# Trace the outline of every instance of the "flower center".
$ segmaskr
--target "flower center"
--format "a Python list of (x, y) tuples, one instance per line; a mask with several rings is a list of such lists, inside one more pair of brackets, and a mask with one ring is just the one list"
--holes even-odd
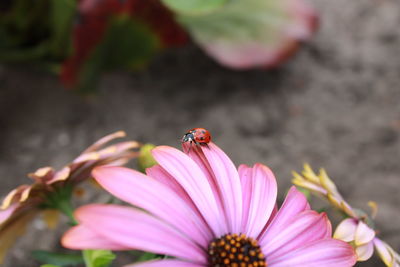
[(241, 267), (250, 267), (267, 266), (264, 254), (261, 251), (261, 249), (256, 240), (243, 234), (239, 235), (235, 234), (227, 234), (219, 238), (214, 239), (209, 245), (208, 250), (208, 257), (210, 267), (220, 267), (224, 266)]

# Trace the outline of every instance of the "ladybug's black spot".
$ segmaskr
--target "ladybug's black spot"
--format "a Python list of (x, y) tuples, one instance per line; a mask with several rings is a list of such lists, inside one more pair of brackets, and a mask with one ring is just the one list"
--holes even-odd
[(204, 140), (204, 137), (200, 137), (200, 140)]
[(202, 133), (205, 134), (207, 132), (203, 130)]

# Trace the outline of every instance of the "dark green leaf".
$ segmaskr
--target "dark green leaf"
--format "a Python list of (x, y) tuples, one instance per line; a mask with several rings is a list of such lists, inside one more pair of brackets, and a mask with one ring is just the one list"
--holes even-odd
[(70, 39), (73, 19), (76, 12), (76, 0), (51, 0), (51, 12), (50, 23), (52, 30), (52, 47), (51, 47), (53, 55), (59, 56), (63, 56), (70, 48)]
[(123, 67), (135, 69), (146, 63), (158, 47), (158, 41), (154, 34), (146, 27), (142, 24), (126, 16), (117, 16), (112, 22), (103, 43), (104, 50), (106, 49), (105, 54), (106, 58), (105, 63), (107, 69), (110, 69)]
[(160, 257), (159, 255), (148, 252), (144, 252), (137, 260), (137, 262), (142, 262), (152, 260), (157, 258), (161, 258)]
[(0, 61), (8, 63), (8, 62), (17, 63), (21, 62), (34, 61), (39, 59), (45, 56), (48, 51), (48, 44), (46, 43), (42, 43), (38, 45), (33, 47), (26, 48), (4, 49), (0, 49)]
[(41, 59), (46, 52), (48, 51), (46, 42), (49, 34), (48, 18), (49, 8), (49, 0), (34, 1), (18, 0), (13, 0), (8, 11), (0, 15), (0, 61), (7, 62), (12, 62), (31, 61)]
[(86, 93), (93, 91), (96, 86), (98, 78), (103, 71), (116, 68), (136, 69), (146, 64), (159, 47), (158, 40), (156, 36), (146, 27), (142, 24), (124, 15), (120, 15), (111, 20), (111, 24), (108, 29), (102, 42), (96, 48), (89, 59), (85, 63), (79, 77), (79, 92)]
[(32, 256), (37, 260), (40, 262), (45, 263), (52, 264), (60, 266), (68, 266), (80, 264), (84, 263), (84, 261), (81, 255), (79, 254), (71, 254), (57, 253), (39, 250), (37, 250), (32, 252)]

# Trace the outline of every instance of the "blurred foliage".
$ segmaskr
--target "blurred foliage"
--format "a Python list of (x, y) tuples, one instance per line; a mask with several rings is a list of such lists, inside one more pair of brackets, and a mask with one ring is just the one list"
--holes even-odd
[(1, 0), (0, 5), (0, 62), (8, 64), (29, 64), (59, 74), (64, 85), (70, 88), (78, 89), (82, 93), (90, 93), (95, 90), (97, 81), (102, 72), (113, 69), (122, 69), (136, 70), (146, 65), (155, 53), (161, 49), (170, 46), (181, 45), (187, 41), (185, 32), (176, 24), (172, 15), (158, 0), (143, 1), (139, 0), (40, 0), (36, 1), (26, 0)]
[(223, 7), (228, 1), (229, 0), (163, 0), (164, 3), (168, 6), (175, 11), (179, 13), (196, 15), (201, 14), (202, 14), (214, 11), (219, 8)]
[(56, 62), (63, 59), (68, 54), (70, 46), (66, 45), (70, 42), (71, 37), (69, 33), (71, 29), (73, 17), (76, 11), (76, 4), (75, 0), (43, 0), (37, 1), (15, 0), (7, 0), (2, 2), (0, 9), (0, 60), (7, 63), (22, 62)]
[(220, 64), (233, 69), (268, 68), (281, 64), (296, 51), (301, 41), (306, 41), (312, 36), (318, 25), (318, 16), (314, 9), (302, 0), (117, 0), (1, 0), (0, 5), (0, 63), (13, 64), (18, 63), (33, 65), (60, 75), (60, 79), (65, 86), (86, 94), (94, 92), (99, 78), (103, 72), (115, 69), (137, 70), (146, 66), (157, 52), (167, 47), (184, 45), (188, 39), (187, 31), (196, 43)]
[(108, 250), (85, 250), (84, 252), (83, 250), (83, 255), (86, 267), (106, 267), (110, 266), (111, 262), (116, 258), (115, 254)]
[(80, 252), (79, 254), (76, 253), (72, 254), (70, 253), (66, 254), (62, 253), (58, 253), (40, 250), (36, 250), (32, 252), (32, 256), (38, 261), (43, 263), (47, 263), (48, 265), (63, 266), (73, 266), (84, 263), (84, 260)]
[(82, 66), (78, 79), (78, 88), (80, 92), (89, 93), (93, 89), (101, 73), (105, 70), (109, 70), (123, 68), (133, 70), (138, 69), (146, 64), (159, 48), (159, 43), (155, 36), (145, 27), (136, 21), (131, 19), (127, 16), (119, 16), (112, 19), (108, 28), (102, 40), (91, 53), (91, 55)]

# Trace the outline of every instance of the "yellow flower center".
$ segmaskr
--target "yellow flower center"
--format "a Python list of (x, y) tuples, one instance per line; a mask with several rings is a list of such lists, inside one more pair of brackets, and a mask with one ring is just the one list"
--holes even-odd
[(224, 266), (239, 267), (262, 267), (267, 266), (264, 254), (261, 251), (261, 249), (256, 240), (243, 234), (239, 235), (235, 234), (227, 234), (219, 238), (215, 238), (209, 245), (208, 250), (208, 261), (210, 267), (220, 267)]

